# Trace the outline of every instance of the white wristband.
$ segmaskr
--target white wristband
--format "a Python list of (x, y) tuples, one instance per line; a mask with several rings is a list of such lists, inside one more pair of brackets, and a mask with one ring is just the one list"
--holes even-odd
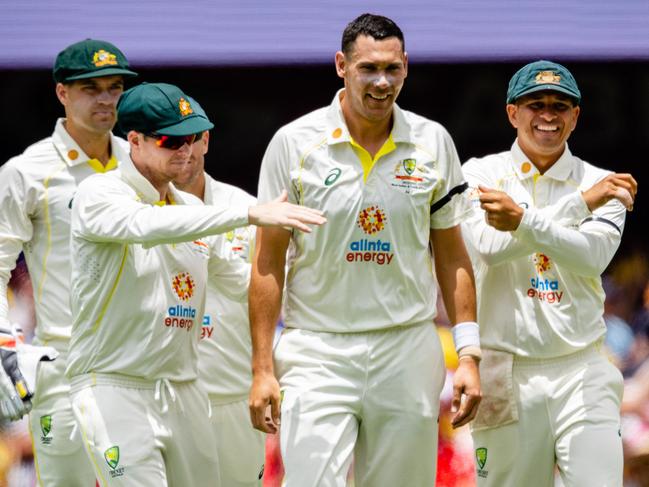
[(479, 330), (479, 325), (475, 322), (463, 322), (457, 324), (452, 328), (452, 332), (456, 351), (459, 352), (463, 347), (471, 346), (480, 347)]

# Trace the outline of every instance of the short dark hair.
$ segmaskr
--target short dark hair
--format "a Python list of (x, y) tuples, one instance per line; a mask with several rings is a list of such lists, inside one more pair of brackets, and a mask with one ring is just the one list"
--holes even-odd
[(373, 38), (376, 40), (382, 40), (391, 37), (397, 37), (400, 41), (402, 46), (402, 50), (405, 50), (405, 45), (403, 33), (394, 21), (386, 17), (368, 13), (364, 13), (348, 24), (345, 29), (342, 36), (341, 50), (346, 55), (350, 53), (353, 44), (359, 35), (365, 35)]

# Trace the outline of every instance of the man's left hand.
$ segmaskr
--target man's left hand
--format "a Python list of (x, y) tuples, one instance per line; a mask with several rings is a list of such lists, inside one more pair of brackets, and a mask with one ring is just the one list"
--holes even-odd
[(478, 361), (471, 356), (465, 356), (460, 358), (458, 367), (454, 375), (453, 396), (451, 407), (451, 411), (455, 413), (451, 420), (452, 428), (457, 428), (464, 425), (473, 420), (477, 412), (478, 406), (481, 400), (479, 369)]
[(481, 208), (485, 211), (485, 217), (488, 224), (500, 231), (513, 231), (517, 229), (522, 219), (524, 211), (519, 205), (515, 203), (507, 193), (479, 185)]

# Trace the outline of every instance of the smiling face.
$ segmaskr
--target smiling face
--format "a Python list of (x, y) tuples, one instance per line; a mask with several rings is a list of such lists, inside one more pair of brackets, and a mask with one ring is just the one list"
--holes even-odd
[(407, 75), (407, 54), (403, 50), (403, 45), (397, 37), (389, 37), (381, 40), (377, 40), (367, 35), (360, 35), (356, 39), (351, 50), (346, 55), (342, 51), (336, 52), (336, 68), (338, 76), (344, 79), (345, 91), (341, 103), (344, 114), (349, 123), (373, 123), (385, 121), (390, 119), (394, 103), (398, 96)]
[(579, 106), (575, 106), (571, 98), (555, 91), (546, 90), (534, 93), (521, 97), (513, 104), (508, 104), (506, 108), (510, 122), (517, 131), (518, 143), (523, 151), (542, 173), (557, 161), (564, 151), (566, 142), (576, 126), (580, 110)]
[(124, 89), (123, 77), (119, 75), (76, 80), (70, 83), (56, 83), (56, 94), (60, 101), (64, 105), (66, 114), (66, 127), (70, 133), (85, 133), (92, 136), (98, 136), (105, 135), (111, 131), (116, 121), (116, 105)]
[(205, 131), (200, 134), (200, 139), (193, 143), (189, 161), (183, 168), (181, 172), (174, 180), (174, 184), (179, 188), (183, 190), (194, 185), (197, 179), (203, 174), (205, 162), (205, 156), (208, 151), (209, 143), (209, 131)]

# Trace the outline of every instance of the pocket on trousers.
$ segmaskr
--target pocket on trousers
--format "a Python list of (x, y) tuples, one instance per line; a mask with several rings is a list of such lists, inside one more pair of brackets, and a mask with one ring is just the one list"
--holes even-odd
[(482, 397), (477, 414), (471, 425), (472, 431), (477, 431), (501, 426), (518, 421), (518, 411), (513, 389), (513, 357), (511, 353), (488, 349), (483, 349), (483, 355), (480, 364), (480, 370)]

